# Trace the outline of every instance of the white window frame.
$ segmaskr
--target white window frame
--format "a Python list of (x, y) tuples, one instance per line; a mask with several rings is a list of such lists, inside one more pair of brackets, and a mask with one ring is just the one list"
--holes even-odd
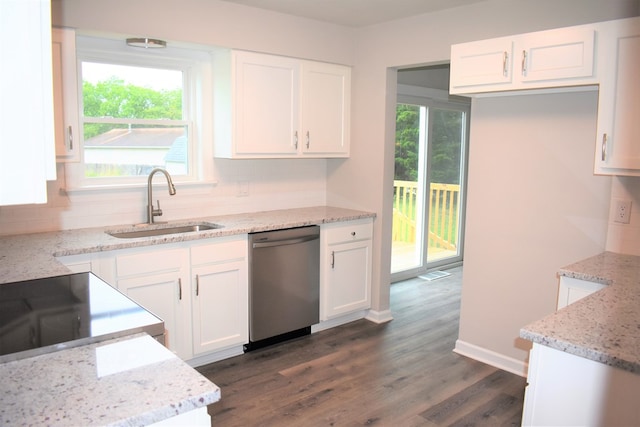
[[(213, 93), (212, 70), (212, 54), (210, 50), (199, 46), (169, 44), (165, 49), (146, 49), (127, 46), (123, 37), (115, 38), (102, 38), (79, 35), (77, 36), (78, 104), (80, 127), (84, 126), (82, 83), (82, 62), (94, 62), (178, 70), (183, 72), (183, 121), (171, 121), (171, 124), (184, 124), (188, 128), (189, 148), (189, 175), (172, 176), (174, 184), (211, 184), (213, 173), (212, 120), (205, 119), (212, 116)], [(147, 186), (147, 176), (111, 177), (87, 178), (85, 175), (83, 131), (80, 131), (80, 162), (66, 164), (67, 190), (114, 189)], [(147, 120), (132, 119), (131, 123), (151, 122)], [(112, 120), (106, 118), (98, 120), (108, 122)]]

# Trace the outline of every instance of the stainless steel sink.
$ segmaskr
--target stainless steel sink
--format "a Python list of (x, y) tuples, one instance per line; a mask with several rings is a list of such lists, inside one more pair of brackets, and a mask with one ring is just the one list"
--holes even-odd
[(218, 224), (206, 223), (202, 223), (200, 224), (185, 225), (175, 226), (159, 227), (121, 231), (107, 231), (107, 234), (117, 238), (135, 238), (157, 236), (186, 233), (191, 232), (196, 232), (221, 228), (224, 227)]

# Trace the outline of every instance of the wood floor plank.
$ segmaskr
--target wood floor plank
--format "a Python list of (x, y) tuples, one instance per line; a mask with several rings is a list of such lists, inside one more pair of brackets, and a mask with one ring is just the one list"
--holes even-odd
[(448, 425), (518, 425), (521, 417), (525, 379), (452, 352), (458, 333), (461, 281), (461, 268), (450, 270), (451, 276), (431, 282), (415, 279), (391, 285), (391, 309), (395, 320), (381, 325), (361, 320), (198, 368), (200, 372), (222, 388), (222, 400), (208, 408), (215, 426), (411, 426), (434, 427)]

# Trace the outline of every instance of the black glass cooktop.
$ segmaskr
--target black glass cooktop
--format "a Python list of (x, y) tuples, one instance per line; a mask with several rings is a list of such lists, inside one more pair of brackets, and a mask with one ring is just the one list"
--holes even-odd
[(0, 285), (0, 361), (26, 357), (36, 354), (140, 332), (145, 332), (153, 336), (161, 336), (164, 332), (163, 322), (101, 279), (91, 273), (77, 273), (60, 276)]

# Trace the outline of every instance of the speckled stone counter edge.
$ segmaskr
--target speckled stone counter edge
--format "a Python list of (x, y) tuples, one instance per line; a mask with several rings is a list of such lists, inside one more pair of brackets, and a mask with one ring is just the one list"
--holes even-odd
[[(123, 426), (152, 424), (212, 404), (220, 399), (220, 389), (146, 334), (137, 334), (126, 337), (0, 364), (0, 374), (3, 380), (0, 386), (0, 425), (100, 425)], [(98, 355), (99, 348), (120, 344), (119, 351), (130, 343), (135, 343), (133, 348), (125, 352), (127, 361), (131, 366), (118, 366), (118, 370), (101, 373), (101, 364)]]
[(203, 231), (160, 236), (123, 239), (111, 236), (107, 232), (133, 230), (133, 225), (114, 226), (9, 236), (0, 236), (0, 284), (60, 275), (69, 273), (68, 269), (54, 258), (60, 257), (147, 246), (174, 243), (287, 228), (316, 225), (375, 217), (374, 213), (327, 206), (312, 207), (198, 218), (172, 222), (171, 225), (188, 225), (205, 222), (219, 224), (221, 228)]
[(563, 276), (610, 285), (605, 288), (521, 329), (520, 336), (533, 342), (628, 371), (640, 374), (640, 305), (640, 257), (636, 256), (605, 252), (560, 269), (559, 274)]

